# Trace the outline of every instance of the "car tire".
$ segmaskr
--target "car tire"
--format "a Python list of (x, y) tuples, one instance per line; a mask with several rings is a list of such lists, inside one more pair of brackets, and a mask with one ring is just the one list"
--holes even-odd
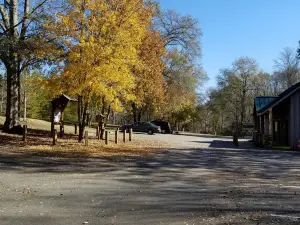
[(147, 133), (149, 134), (147, 135), (153, 135), (154, 134), (153, 130), (149, 129)]
[(164, 130), (161, 130), (162, 135), (163, 134), (166, 134), (166, 130), (162, 129)]

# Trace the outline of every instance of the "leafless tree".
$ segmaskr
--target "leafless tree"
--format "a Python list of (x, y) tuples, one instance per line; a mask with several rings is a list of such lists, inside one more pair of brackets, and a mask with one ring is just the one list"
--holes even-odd
[(300, 81), (299, 64), (299, 59), (297, 55), (297, 51), (295, 49), (291, 48), (284, 48), (280, 53), (279, 57), (275, 60), (274, 61), (276, 73), (273, 73), (280, 82), (283, 90), (288, 88)]
[(165, 46), (169, 48), (176, 48), (181, 50), (185, 52), (188, 56), (191, 61), (196, 57), (201, 56), (200, 39), (202, 32), (198, 25), (198, 21), (191, 16), (187, 15), (188, 16), (183, 16), (176, 12), (171, 10), (165, 11), (163, 12), (157, 9), (157, 15), (154, 20), (154, 25), (156, 29), (160, 31), (162, 36), (165, 37)]

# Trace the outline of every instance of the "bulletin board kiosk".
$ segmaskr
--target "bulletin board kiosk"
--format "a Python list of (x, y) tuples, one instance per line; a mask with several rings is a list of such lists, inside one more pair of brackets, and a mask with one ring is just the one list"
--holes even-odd
[(60, 136), (62, 137), (64, 134), (64, 125), (63, 114), (66, 107), (69, 102), (77, 102), (77, 99), (70, 97), (66, 95), (62, 94), (51, 101), (52, 108), (51, 113), (51, 136), (53, 136), (55, 125), (59, 125), (60, 129)]

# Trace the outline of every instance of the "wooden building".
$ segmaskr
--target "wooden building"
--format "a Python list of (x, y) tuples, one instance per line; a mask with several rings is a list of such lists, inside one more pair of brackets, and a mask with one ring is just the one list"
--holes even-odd
[(294, 149), (297, 149), (298, 140), (300, 137), (300, 82), (299, 82), (282, 93), (277, 97), (267, 97), (269, 96), (257, 97), (255, 98), (254, 111), (253, 115), (255, 127), (254, 140), (258, 145), (263, 146), (288, 146)]

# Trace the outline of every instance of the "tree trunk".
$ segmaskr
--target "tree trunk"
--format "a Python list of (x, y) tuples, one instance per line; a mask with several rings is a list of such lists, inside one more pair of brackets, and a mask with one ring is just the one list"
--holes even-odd
[(79, 125), (79, 131), (78, 142), (83, 142), (84, 134), (85, 127), (81, 125)]
[(100, 134), (100, 139), (103, 139), (104, 135), (104, 119), (105, 118), (101, 117), (99, 122)]
[(4, 88), (5, 84), (4, 75), (3, 78), (1, 80), (1, 96), (0, 111), (0, 115), (3, 115), (4, 108), (3, 103), (4, 105)]
[(134, 123), (137, 122), (138, 122), (137, 115), (137, 108), (135, 103), (133, 101), (132, 105), (132, 109), (133, 115)]
[(245, 107), (246, 93), (246, 89), (244, 89), (242, 94), (241, 105), (241, 116), (240, 127), (238, 129), (238, 134), (239, 136), (242, 130), (243, 125), (245, 117), (245, 111), (246, 111)]
[(84, 137), (84, 132), (86, 124), (87, 118), (87, 113), (88, 103), (85, 103), (83, 98), (82, 96), (78, 96), (78, 121), (79, 131), (78, 142), (82, 142)]
[[(20, 126), (19, 101), (19, 88), (20, 90), (19, 81), (19, 76), (20, 74), (17, 51), (18, 51), (13, 44), (9, 46), (9, 52), (10, 50), (9, 56), (4, 63), (7, 71), (7, 93), (6, 116), (6, 120), (4, 125), (4, 129), (6, 132), (17, 133), (22, 134), (22, 127)], [(17, 27), (18, 21), (18, 0), (11, 0), (9, 6), (9, 18), (6, 16), (4, 16), (5, 20), (9, 19), (9, 29), (8, 34), (12, 43), (16, 43), (18, 38), (18, 25)]]
[(18, 65), (17, 60), (13, 60), (11, 61), (15, 62), (10, 65), (6, 65), (7, 73), (7, 94), (6, 115), (6, 120), (4, 126), (4, 130), (7, 132), (18, 133), (22, 134), (22, 127), (20, 126), (19, 107), (20, 102), (19, 101), (19, 91), (20, 87), (18, 84), (18, 75), (19, 77), (18, 69)]
[(23, 117), (24, 123), (27, 119), (27, 98), (26, 93), (26, 89), (24, 86), (24, 112)]
[[(17, 86), (19, 87), (18, 90), (18, 103), (19, 101), (18, 106), (18, 117), (21, 118), (21, 87), (20, 74), (18, 74), (17, 79), (18, 79), (17, 82)], [(18, 68), (20, 68), (20, 67), (18, 63)]]
[(140, 122), (142, 118), (142, 110), (139, 110), (138, 115), (138, 119), (137, 117), (138, 122)]

